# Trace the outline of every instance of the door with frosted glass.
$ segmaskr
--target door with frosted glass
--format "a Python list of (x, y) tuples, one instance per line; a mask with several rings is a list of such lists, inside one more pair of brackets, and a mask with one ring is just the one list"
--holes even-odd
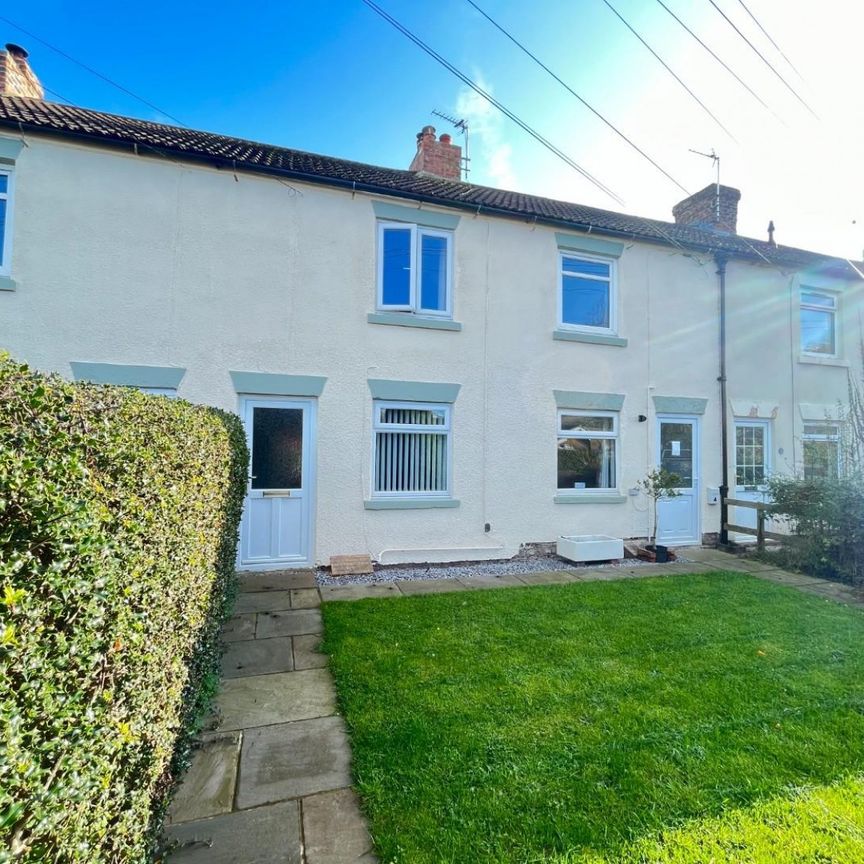
[(312, 462), (310, 458), (313, 428), (313, 407), (312, 402), (246, 399), (244, 405), (244, 419), (251, 456), (250, 471), (241, 534), (240, 565), (299, 566), (310, 563)]
[(658, 543), (662, 545), (683, 545), (700, 542), (699, 517), (699, 458), (698, 419), (694, 417), (658, 417), (657, 438), (657, 465), (679, 476), (680, 484), (675, 497), (661, 499), (658, 503)]

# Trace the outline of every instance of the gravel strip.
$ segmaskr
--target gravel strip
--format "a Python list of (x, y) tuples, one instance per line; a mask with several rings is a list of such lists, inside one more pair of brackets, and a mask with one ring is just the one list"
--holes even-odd
[[(318, 586), (351, 585), (362, 585), (433, 579), (452, 579), (476, 576), (500, 576), (504, 575), (565, 570), (576, 570), (581, 568), (604, 569), (615, 569), (648, 566), (653, 563), (640, 559), (629, 559), (607, 564), (591, 564), (571, 562), (556, 556), (517, 558), (507, 560), (468, 562), (449, 564), (399, 565), (377, 566), (373, 574), (331, 577), (328, 569), (319, 568), (315, 576)], [(688, 559), (678, 557), (677, 562), (688, 563)]]

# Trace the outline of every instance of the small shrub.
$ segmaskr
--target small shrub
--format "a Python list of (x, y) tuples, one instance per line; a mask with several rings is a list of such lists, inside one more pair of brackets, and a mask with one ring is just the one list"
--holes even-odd
[(864, 484), (857, 475), (847, 475), (838, 479), (811, 479), (777, 476), (770, 479), (769, 487), (772, 500), (771, 515), (785, 522), (793, 533), (783, 542), (780, 552), (770, 554), (778, 556), (779, 563), (799, 569), (816, 576), (858, 584), (864, 582)]
[(144, 862), (172, 776), (172, 760), (202, 711), (202, 694), (218, 660), (218, 628), (231, 599), (238, 524), (243, 500), (248, 457), (242, 427), (234, 415), (127, 389), (67, 383), (58, 378), (36, 374), (0, 355), (0, 725), (0, 862)]

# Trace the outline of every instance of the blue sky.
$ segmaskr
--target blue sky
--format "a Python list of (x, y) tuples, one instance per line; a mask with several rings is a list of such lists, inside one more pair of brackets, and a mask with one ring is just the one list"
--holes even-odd
[[(683, 193), (635, 153), (462, 0), (379, 0), (379, 4), (621, 196), (627, 205), (623, 209), (496, 112), (358, 0), (260, 3), (238, 12), (237, 5), (152, 2), (144, 5), (35, 0), (1, 14), (138, 94), (190, 126), (393, 167), (408, 167), (418, 129), (428, 123), (445, 126), (430, 115), (433, 108), (467, 117), (471, 127), (472, 181), (666, 219)], [(763, 238), (768, 219), (776, 221), (778, 242), (859, 258), (864, 246), (864, 180), (859, 165), (864, 146), (864, 106), (860, 95), (859, 45), (864, 13), (845, 0), (823, 0), (818, 4), (748, 0), (748, 4), (804, 76), (799, 78), (757, 29), (738, 0), (716, 1), (820, 115), (814, 120), (705, 0), (664, 0), (783, 118), (781, 123), (754, 100), (689, 37), (656, 0), (611, 0), (732, 132), (735, 141), (723, 132), (618, 21), (602, 0), (476, 0), (479, 4), (693, 192), (712, 181), (711, 164), (687, 149), (718, 150), (723, 182), (742, 188), (739, 230)], [(168, 119), (75, 65), (2, 21), (0, 36), (28, 47), (34, 69), (47, 87), (78, 105), (157, 120)]]

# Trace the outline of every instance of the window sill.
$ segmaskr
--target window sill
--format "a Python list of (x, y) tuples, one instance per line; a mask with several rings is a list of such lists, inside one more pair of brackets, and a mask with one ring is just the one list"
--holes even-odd
[(394, 510), (417, 509), (453, 508), (459, 507), (460, 501), (456, 499), (446, 498), (397, 498), (368, 499), (364, 500), (364, 508), (368, 510)]
[(603, 494), (556, 494), (554, 498), (554, 503), (559, 504), (616, 504), (626, 502), (626, 496), (615, 493)]
[(798, 363), (807, 364), (829, 366), (848, 368), (850, 363), (837, 356), (823, 356), (804, 354), (798, 356)]
[(416, 315), (412, 313), (386, 312), (377, 312), (367, 314), (367, 321), (372, 324), (399, 326), (439, 330), (462, 331), (462, 324), (450, 319)]
[(17, 287), (16, 283), (11, 277), (0, 275), (0, 291), (15, 291)]
[(596, 334), (579, 331), (575, 331), (558, 328), (553, 331), (553, 339), (557, 341), (569, 341), (612, 346), (619, 347), (626, 347), (628, 343), (627, 339), (622, 337), (606, 334)]

